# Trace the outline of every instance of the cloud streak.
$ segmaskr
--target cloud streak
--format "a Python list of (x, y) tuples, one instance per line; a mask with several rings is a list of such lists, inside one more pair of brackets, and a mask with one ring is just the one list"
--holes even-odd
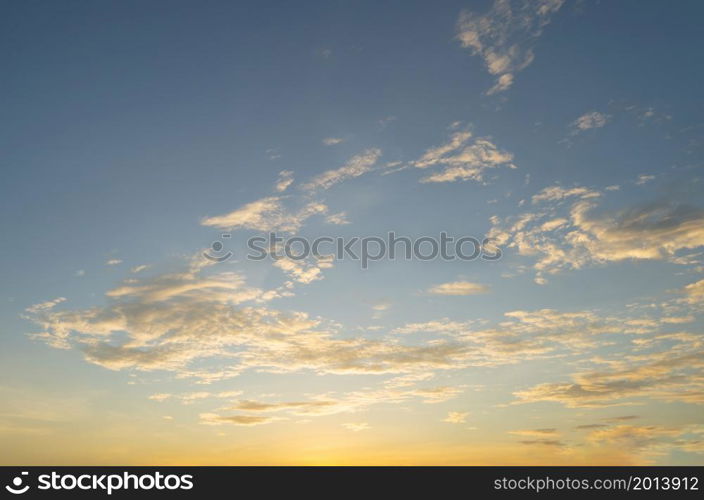
[(506, 0), (495, 0), (488, 12), (482, 15), (467, 11), (462, 12), (457, 23), (457, 37), (462, 47), (470, 49), (472, 55), (481, 57), (489, 73), (496, 77), (496, 82), (486, 93), (490, 95), (506, 91), (512, 86), (516, 74), (530, 65), (534, 59), (533, 46), (552, 17), (562, 6), (564, 0), (520, 0), (516, 1)]

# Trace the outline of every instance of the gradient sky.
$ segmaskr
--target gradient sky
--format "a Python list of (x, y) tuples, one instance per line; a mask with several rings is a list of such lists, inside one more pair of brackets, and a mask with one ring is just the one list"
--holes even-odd
[[(0, 25), (1, 100), (0, 265), (0, 464), (703, 464), (704, 460), (704, 345), (702, 333), (704, 217), (701, 22), (704, 4), (694, 1), (335, 1), (320, 2), (128, 1), (4, 2)], [(287, 236), (437, 236), (441, 233), (495, 238), (504, 253), (500, 261), (382, 260), (363, 270), (354, 260), (247, 261), (245, 240), (271, 231)], [(215, 265), (201, 255), (219, 240), (235, 257)]]

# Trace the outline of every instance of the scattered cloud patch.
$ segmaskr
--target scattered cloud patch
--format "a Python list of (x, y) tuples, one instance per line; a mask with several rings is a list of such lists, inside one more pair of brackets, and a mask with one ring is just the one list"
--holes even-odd
[(463, 412), (449, 411), (447, 417), (442, 421), (445, 422), (455, 424), (459, 424), (466, 423), (467, 418), (470, 414), (467, 412)]
[(500, 149), (488, 139), (484, 138), (473, 139), (471, 131), (459, 131), (453, 133), (447, 143), (428, 149), (419, 159), (412, 162), (411, 166), (422, 169), (439, 167), (443, 169), (424, 178), (420, 182), (429, 183), (450, 182), (471, 180), (476, 181), (482, 181), (487, 170), (502, 166), (510, 168), (516, 168), (513, 162), (513, 155)]
[(368, 430), (372, 427), (366, 422), (357, 422), (355, 423), (343, 423), (342, 426), (348, 430), (355, 432), (359, 432), (361, 431)]
[(604, 127), (610, 119), (609, 115), (597, 111), (593, 111), (584, 114), (577, 118), (571, 125), (572, 133), (577, 134), (592, 129)]
[(327, 146), (331, 146), (343, 143), (344, 139), (343, 138), (335, 137), (328, 137), (322, 140), (323, 144)]
[(238, 209), (223, 215), (204, 218), (200, 223), (205, 226), (214, 227), (224, 230), (248, 229), (266, 232), (284, 231), (289, 232), (296, 232), (306, 220), (315, 215), (325, 214), (329, 209), (325, 204), (314, 201), (308, 203), (298, 210), (291, 211), (286, 209), (283, 204), (283, 198), (278, 196), (271, 196), (249, 203)]
[(442, 295), (461, 296), (474, 295), (488, 293), (489, 287), (482, 284), (464, 281), (455, 281), (457, 282), (452, 282), (436, 285), (428, 289), (428, 293), (435, 295)]
[(278, 179), (275, 185), (275, 190), (278, 192), (282, 192), (286, 191), (289, 186), (294, 182), (294, 175), (293, 171), (288, 170), (284, 170), (279, 173)]
[(351, 158), (345, 165), (337, 169), (327, 171), (315, 177), (309, 182), (303, 186), (304, 189), (310, 191), (321, 189), (325, 190), (345, 180), (358, 177), (372, 170), (381, 155), (381, 149), (369, 149), (364, 152)]
[(533, 45), (553, 16), (561, 7), (564, 0), (540, 0), (536, 1), (526, 0), (494, 0), (492, 6), (488, 12), (482, 15), (467, 11), (462, 12), (457, 23), (457, 37), (462, 47), (470, 49), (472, 55), (481, 57), (489, 73), (497, 78), (496, 83), (486, 93), (490, 95), (506, 91), (513, 84), (515, 75), (530, 65), (534, 58)]

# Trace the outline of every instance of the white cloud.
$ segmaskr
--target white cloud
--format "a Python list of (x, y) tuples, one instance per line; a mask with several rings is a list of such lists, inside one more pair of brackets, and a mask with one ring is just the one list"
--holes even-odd
[(275, 231), (286, 231), (293, 232), (299, 229), (306, 220), (315, 215), (325, 214), (328, 208), (325, 204), (313, 201), (296, 211), (289, 211), (284, 208), (282, 201), (283, 197), (272, 196), (249, 203), (234, 211), (223, 215), (203, 218), (201, 225), (227, 230), (239, 229), (239, 228), (256, 230), (264, 232)]
[(464, 296), (488, 293), (489, 289), (486, 285), (464, 281), (455, 281), (457, 282), (452, 282), (436, 285), (428, 289), (428, 293), (436, 295), (445, 295)]
[(326, 217), (326, 222), (337, 225), (345, 225), (350, 223), (347, 217), (346, 212), (340, 212), (331, 214)]
[(370, 425), (366, 422), (357, 422), (351, 423), (353, 422), (349, 423), (343, 423), (342, 426), (347, 429), (354, 432), (358, 432), (370, 429)]
[(443, 421), (448, 423), (459, 424), (466, 423), (466, 420), (469, 415), (469, 412), (462, 412), (450, 411), (447, 416)]
[(533, 46), (535, 41), (542, 33), (543, 28), (549, 23), (552, 15), (558, 11), (563, 4), (563, 0), (494, 0), (492, 7), (486, 14), (480, 15), (467, 11), (462, 12), (457, 24), (458, 38), (462, 46), (470, 49), (473, 55), (478, 55), (483, 59), (489, 73), (497, 77), (496, 83), (486, 94), (494, 94), (507, 90), (512, 84), (516, 73), (526, 68), (534, 60)]
[[(540, 210), (504, 219), (492, 218), (494, 226), (487, 236), (492, 237), (498, 246), (517, 249), (519, 254), (537, 259), (534, 267), (538, 273), (537, 280), (545, 281), (545, 274), (553, 274), (566, 269), (579, 269), (591, 264), (602, 264), (630, 259), (643, 260), (665, 260), (678, 264), (686, 264), (692, 261), (681, 254), (704, 246), (704, 210), (671, 201), (661, 201), (642, 204), (615, 211), (599, 210), (601, 194), (590, 189), (578, 187), (567, 189), (550, 186), (533, 197), (533, 203), (540, 203)], [(577, 198), (568, 204), (561, 203), (568, 198)]]
[(640, 175), (639, 175), (636, 181), (637, 186), (638, 185), (643, 185), (649, 182), (654, 179), (655, 179), (655, 175), (646, 175), (642, 174)]
[(381, 149), (368, 149), (362, 153), (353, 157), (343, 166), (337, 169), (327, 171), (315, 177), (309, 182), (302, 187), (310, 191), (320, 189), (327, 189), (338, 183), (348, 179), (358, 177), (372, 170), (381, 155)]
[(684, 287), (684, 291), (686, 295), (686, 300), (690, 303), (695, 304), (704, 303), (704, 279), (703, 279), (696, 282), (689, 284)]
[(228, 399), (236, 397), (242, 394), (242, 391), (225, 391), (216, 393), (205, 391), (198, 391), (200, 392), (195, 392), (180, 394), (159, 393), (149, 396), (149, 399), (154, 401), (161, 402), (169, 400), (174, 400), (186, 405), (192, 404), (197, 401), (216, 399)]
[(563, 188), (559, 186), (551, 186), (545, 188), (537, 194), (532, 196), (531, 200), (534, 204), (546, 201), (560, 201), (571, 197), (575, 197), (583, 199), (595, 198), (601, 196), (600, 192), (583, 187)]
[(485, 171), (489, 169), (504, 166), (515, 168), (512, 154), (500, 149), (488, 139), (480, 138), (473, 140), (471, 132), (467, 131), (459, 131), (452, 134), (449, 141), (442, 145), (428, 149), (418, 160), (411, 162), (411, 166), (423, 169), (431, 167), (444, 167), (441, 171), (430, 175), (422, 179), (421, 182), (450, 182), (467, 180), (482, 181)]
[(504, 91), (508, 89), (512, 86), (514, 79), (514, 74), (508, 73), (500, 76), (494, 86), (493, 86), (485, 93), (488, 95), (493, 95)]
[(527, 437), (538, 438), (554, 437), (560, 435), (555, 428), (543, 428), (541, 429), (527, 429), (521, 430), (509, 431), (510, 434)]
[(322, 269), (328, 268), (332, 267), (332, 259), (328, 257), (313, 257), (306, 260), (301, 260), (291, 259), (287, 257), (282, 257), (274, 262), (274, 266), (282, 270), (292, 279), (300, 283), (308, 284), (314, 281), (322, 279)]
[[(319, 373), (405, 373), (435, 369), (454, 369), (464, 364), (474, 353), (469, 344), (448, 341), (417, 345), (404, 345), (393, 342), (345, 336), (340, 338), (319, 319), (313, 319), (300, 312), (283, 312), (263, 307), (263, 302), (284, 294), (286, 290), (263, 290), (249, 286), (240, 275), (230, 272), (213, 273), (209, 268), (213, 264), (203, 259), (195, 262), (185, 271), (154, 276), (143, 280), (133, 280), (107, 292), (108, 301), (105, 306), (79, 310), (54, 310), (64, 298), (30, 307), (27, 316), (43, 330), (33, 336), (56, 348), (71, 348), (79, 350), (89, 362), (114, 370), (134, 369), (144, 371), (164, 370), (178, 373), (178, 377), (196, 378), (206, 382), (235, 376), (248, 369), (279, 372), (311, 371)], [(205, 359), (211, 360), (207, 368), (200, 366)], [(437, 398), (439, 394), (425, 394), (427, 398)], [(300, 279), (311, 279), (304, 273)]]
[(571, 125), (574, 134), (596, 128), (600, 128), (606, 125), (610, 118), (611, 117), (608, 115), (597, 111), (593, 111), (584, 114), (575, 120)]
[(293, 175), (294, 175), (293, 171), (288, 170), (284, 170), (279, 173), (277, 182), (274, 189), (278, 192), (282, 192), (286, 190), (294, 181)]
[(106, 265), (111, 266), (113, 266), (121, 264), (123, 261), (120, 259), (111, 259), (107, 261), (106, 260)]
[(30, 306), (27, 310), (28, 313), (35, 314), (45, 312), (50, 310), (54, 308), (67, 300), (65, 297), (58, 297), (58, 298), (40, 303)]
[(281, 419), (275, 417), (248, 415), (220, 415), (212, 413), (202, 413), (200, 416), (200, 423), (207, 425), (216, 425), (231, 424), (241, 426), (251, 426), (267, 424)]
[(336, 145), (344, 142), (344, 138), (330, 137), (323, 139), (323, 141), (322, 141), (324, 145), (329, 146)]
[[(556, 402), (571, 408), (612, 406), (631, 403), (635, 400), (650, 399), (698, 404), (704, 404), (704, 351), (699, 335), (653, 333), (645, 338), (638, 337), (625, 352), (614, 352), (611, 360), (600, 357), (591, 360), (594, 368), (572, 374), (572, 381), (543, 383), (514, 393), (517, 398), (517, 403)], [(645, 353), (633, 350), (657, 342), (665, 342), (669, 344), (667, 349)]]

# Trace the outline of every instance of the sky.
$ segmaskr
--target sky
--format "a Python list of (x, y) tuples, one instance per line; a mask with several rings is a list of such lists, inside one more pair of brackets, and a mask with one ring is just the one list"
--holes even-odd
[[(703, 105), (704, 55), (701, 50), (702, 2), (539, 0), (228, 2), (5, 1), (0, 24), (0, 108), (0, 168), (0, 463), (8, 465), (354, 465), (675, 465), (704, 463), (704, 302)], [(366, 263), (325, 253), (273, 258), (283, 245), (268, 247), (262, 260), (249, 259), (249, 238), (385, 238), (391, 232), (406, 238), (473, 237), (500, 251), (499, 259), (379, 258)]]

